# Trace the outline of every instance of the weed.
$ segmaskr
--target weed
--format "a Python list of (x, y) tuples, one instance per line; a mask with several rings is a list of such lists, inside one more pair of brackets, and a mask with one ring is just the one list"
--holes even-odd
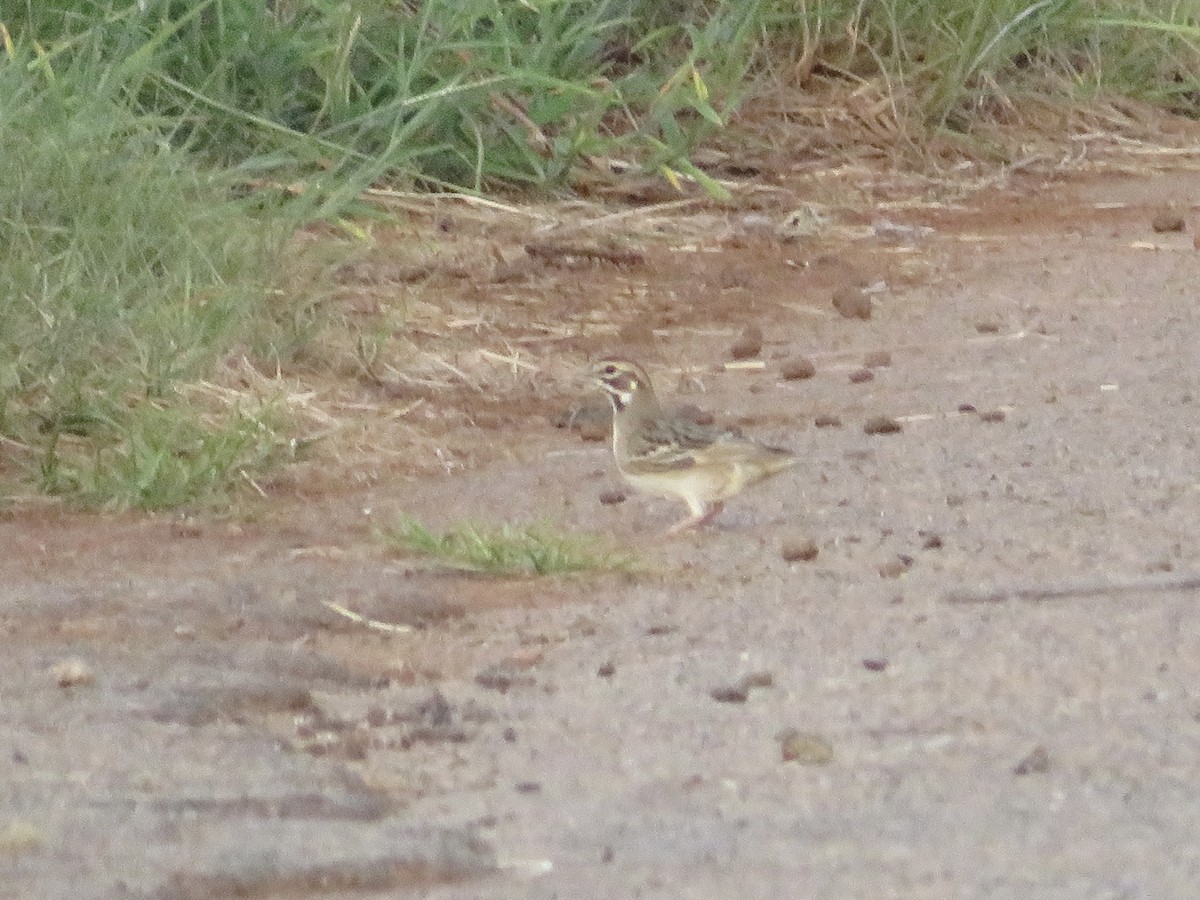
[(554, 575), (591, 571), (629, 570), (634, 567), (634, 557), (630, 554), (599, 546), (596, 537), (561, 534), (548, 525), (515, 526), (507, 524), (492, 528), (464, 523), (439, 534), (412, 517), (405, 517), (394, 526), (383, 531), (383, 538), (396, 548), (429, 556), (457, 568), (499, 575)]

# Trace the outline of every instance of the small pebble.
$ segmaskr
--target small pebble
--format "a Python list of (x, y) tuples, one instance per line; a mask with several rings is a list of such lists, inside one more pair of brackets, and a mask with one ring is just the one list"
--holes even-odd
[(763, 346), (763, 331), (758, 325), (747, 325), (730, 348), (730, 355), (736, 360), (743, 360), (757, 358), (761, 353)]
[(1000, 327), (999, 323), (992, 321), (977, 322), (975, 326), (978, 333), (983, 334), (995, 334), (1000, 331)]
[(819, 551), (818, 545), (814, 539), (798, 537), (786, 539), (780, 545), (780, 555), (785, 562), (809, 562), (817, 558)]
[(836, 427), (842, 427), (842, 420), (838, 416), (830, 414), (818, 414), (814, 419), (814, 425), (819, 428)]
[(1006, 415), (1003, 410), (996, 409), (996, 410), (987, 411), (980, 414), (980, 420), (986, 423), (1000, 423), (1005, 421)]
[(851, 372), (849, 376), (850, 383), (857, 384), (872, 381), (875, 377), (874, 372), (867, 368), (860, 368)]
[(885, 659), (877, 658), (867, 658), (862, 660), (862, 664), (868, 671), (879, 672), (885, 670), (889, 662)]
[(781, 757), (784, 762), (795, 762), (802, 765), (825, 765), (832, 761), (834, 753), (832, 745), (820, 735), (811, 733), (801, 732), (795, 729), (786, 729), (777, 736), (781, 746)]
[(1177, 232), (1181, 232), (1185, 230), (1185, 222), (1183, 217), (1179, 213), (1169, 210), (1157, 214), (1152, 220), (1151, 225), (1154, 232), (1158, 233)]
[(534, 781), (523, 781), (515, 784), (515, 789), (518, 793), (527, 794), (539, 793), (542, 789), (541, 783)]
[(800, 380), (812, 378), (816, 373), (815, 364), (809, 359), (805, 357), (793, 357), (782, 364), (780, 370), (781, 376), (786, 380)]
[(930, 550), (931, 549), (941, 549), (943, 546), (943, 540), (940, 535), (933, 533), (928, 533), (923, 536), (922, 549)]
[(615, 490), (605, 490), (599, 493), (599, 502), (603, 505), (614, 505), (622, 503), (626, 501), (627, 497), (625, 491)]
[(581, 439), (586, 442), (602, 442), (608, 440), (610, 433), (610, 424), (593, 421), (587, 421), (579, 424), (578, 429)]
[(845, 318), (851, 319), (855, 318), (865, 320), (871, 318), (872, 310), (872, 299), (857, 288), (843, 288), (833, 293), (832, 304), (837, 311)]
[(907, 572), (912, 566), (913, 561), (911, 557), (901, 556), (897, 558), (886, 562), (881, 565), (878, 570), (881, 577), (886, 578), (898, 578)]
[(615, 666), (610, 660), (598, 666), (597, 673), (598, 677), (609, 678), (615, 674)]
[(1013, 773), (1018, 776), (1046, 773), (1050, 767), (1050, 759), (1047, 749), (1041, 745), (1037, 745), (1013, 767)]
[(869, 435), (876, 434), (891, 434), (901, 432), (901, 426), (899, 422), (892, 418), (887, 416), (875, 416), (867, 420), (864, 424), (864, 432)]
[(92, 685), (95, 681), (95, 675), (89, 664), (78, 658), (69, 658), (56, 663), (49, 671), (59, 687), (71, 687)]
[(972, 413), (977, 411), (977, 409), (973, 404), (967, 403), (960, 403), (957, 408), (957, 411), (961, 413)]
[(749, 696), (749, 687), (743, 683), (737, 683), (739, 684), (716, 687), (710, 690), (710, 695), (714, 700), (724, 703), (745, 703)]
[(13, 821), (0, 830), (0, 857), (9, 856), (16, 856), (41, 850), (46, 841), (46, 837), (42, 829), (32, 823), (21, 821)]
[(864, 358), (863, 365), (868, 368), (872, 368), (889, 367), (892, 363), (892, 356), (888, 351), (878, 350), (867, 354)]

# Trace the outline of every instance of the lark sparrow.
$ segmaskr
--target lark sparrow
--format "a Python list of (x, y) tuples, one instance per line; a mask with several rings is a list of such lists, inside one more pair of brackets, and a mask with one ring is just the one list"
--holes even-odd
[(783, 471), (797, 462), (797, 457), (787, 450), (756, 443), (730, 431), (700, 425), (665, 412), (659, 404), (647, 373), (637, 363), (619, 358), (605, 358), (591, 368), (592, 378), (607, 392), (614, 410), (612, 434), (613, 451), (618, 470), (633, 487), (654, 494), (683, 499), (692, 515), (670, 528), (669, 534), (706, 523), (722, 510), (724, 502), (750, 485)]

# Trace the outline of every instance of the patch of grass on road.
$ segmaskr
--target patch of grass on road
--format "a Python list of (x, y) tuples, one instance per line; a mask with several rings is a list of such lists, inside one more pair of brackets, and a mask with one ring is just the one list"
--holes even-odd
[(636, 565), (634, 555), (606, 546), (601, 539), (593, 536), (564, 534), (545, 524), (524, 526), (506, 524), (494, 527), (465, 523), (438, 533), (414, 518), (405, 516), (395, 526), (383, 530), (382, 537), (397, 550), (428, 556), (451, 567), (496, 575), (519, 576), (547, 576), (586, 572), (629, 571)]

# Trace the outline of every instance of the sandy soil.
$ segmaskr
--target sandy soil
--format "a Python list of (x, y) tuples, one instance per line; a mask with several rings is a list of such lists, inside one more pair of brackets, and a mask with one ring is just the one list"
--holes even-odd
[[(409, 364), (360, 378), (345, 399), (392, 405), (396, 416), (363, 431), (359, 452), (281, 476), (269, 500), (236, 521), (205, 517), (92, 516), (47, 509), (9, 509), (0, 521), (0, 879), (7, 897), (591, 897), (1194, 897), (1200, 875), (1200, 637), (1190, 621), (1200, 583), (1196, 441), (1199, 252), (1193, 247), (1200, 173), (1178, 170), (1143, 174), (1014, 175), (990, 186), (843, 180), (825, 190), (829, 224), (815, 235), (784, 240), (772, 230), (805, 193), (779, 189), (754, 209), (614, 207), (623, 236), (572, 233), (570, 247), (538, 218), (486, 221), (449, 206), (393, 234), (388, 253), (347, 270), (345, 304), (365, 316), (402, 305)], [(576, 376), (588, 356), (618, 348), (645, 361), (665, 393), (803, 454), (803, 465), (732, 502), (715, 527), (662, 541), (682, 507), (647, 497), (602, 505), (599, 495), (621, 489), (604, 446), (563, 425), (563, 412), (598, 398)], [(553, 579), (496, 579), (445, 571), (389, 554), (373, 530), (405, 512), (434, 523), (544, 520), (637, 547), (643, 571)], [(761, 368), (725, 368), (746, 324), (762, 327)], [(382, 634), (333, 613), (321, 600), (414, 630)], [(802, 356), (815, 364), (812, 379), (787, 380), (782, 366)], [(1156, 232), (1154, 220), (1173, 204), (1186, 230)], [(865, 287), (870, 319), (838, 314)], [(809, 539), (817, 558), (789, 563), (783, 550)], [(891, 416), (900, 431), (868, 435), (865, 422)], [(551, 240), (542, 257), (520, 248)]]

